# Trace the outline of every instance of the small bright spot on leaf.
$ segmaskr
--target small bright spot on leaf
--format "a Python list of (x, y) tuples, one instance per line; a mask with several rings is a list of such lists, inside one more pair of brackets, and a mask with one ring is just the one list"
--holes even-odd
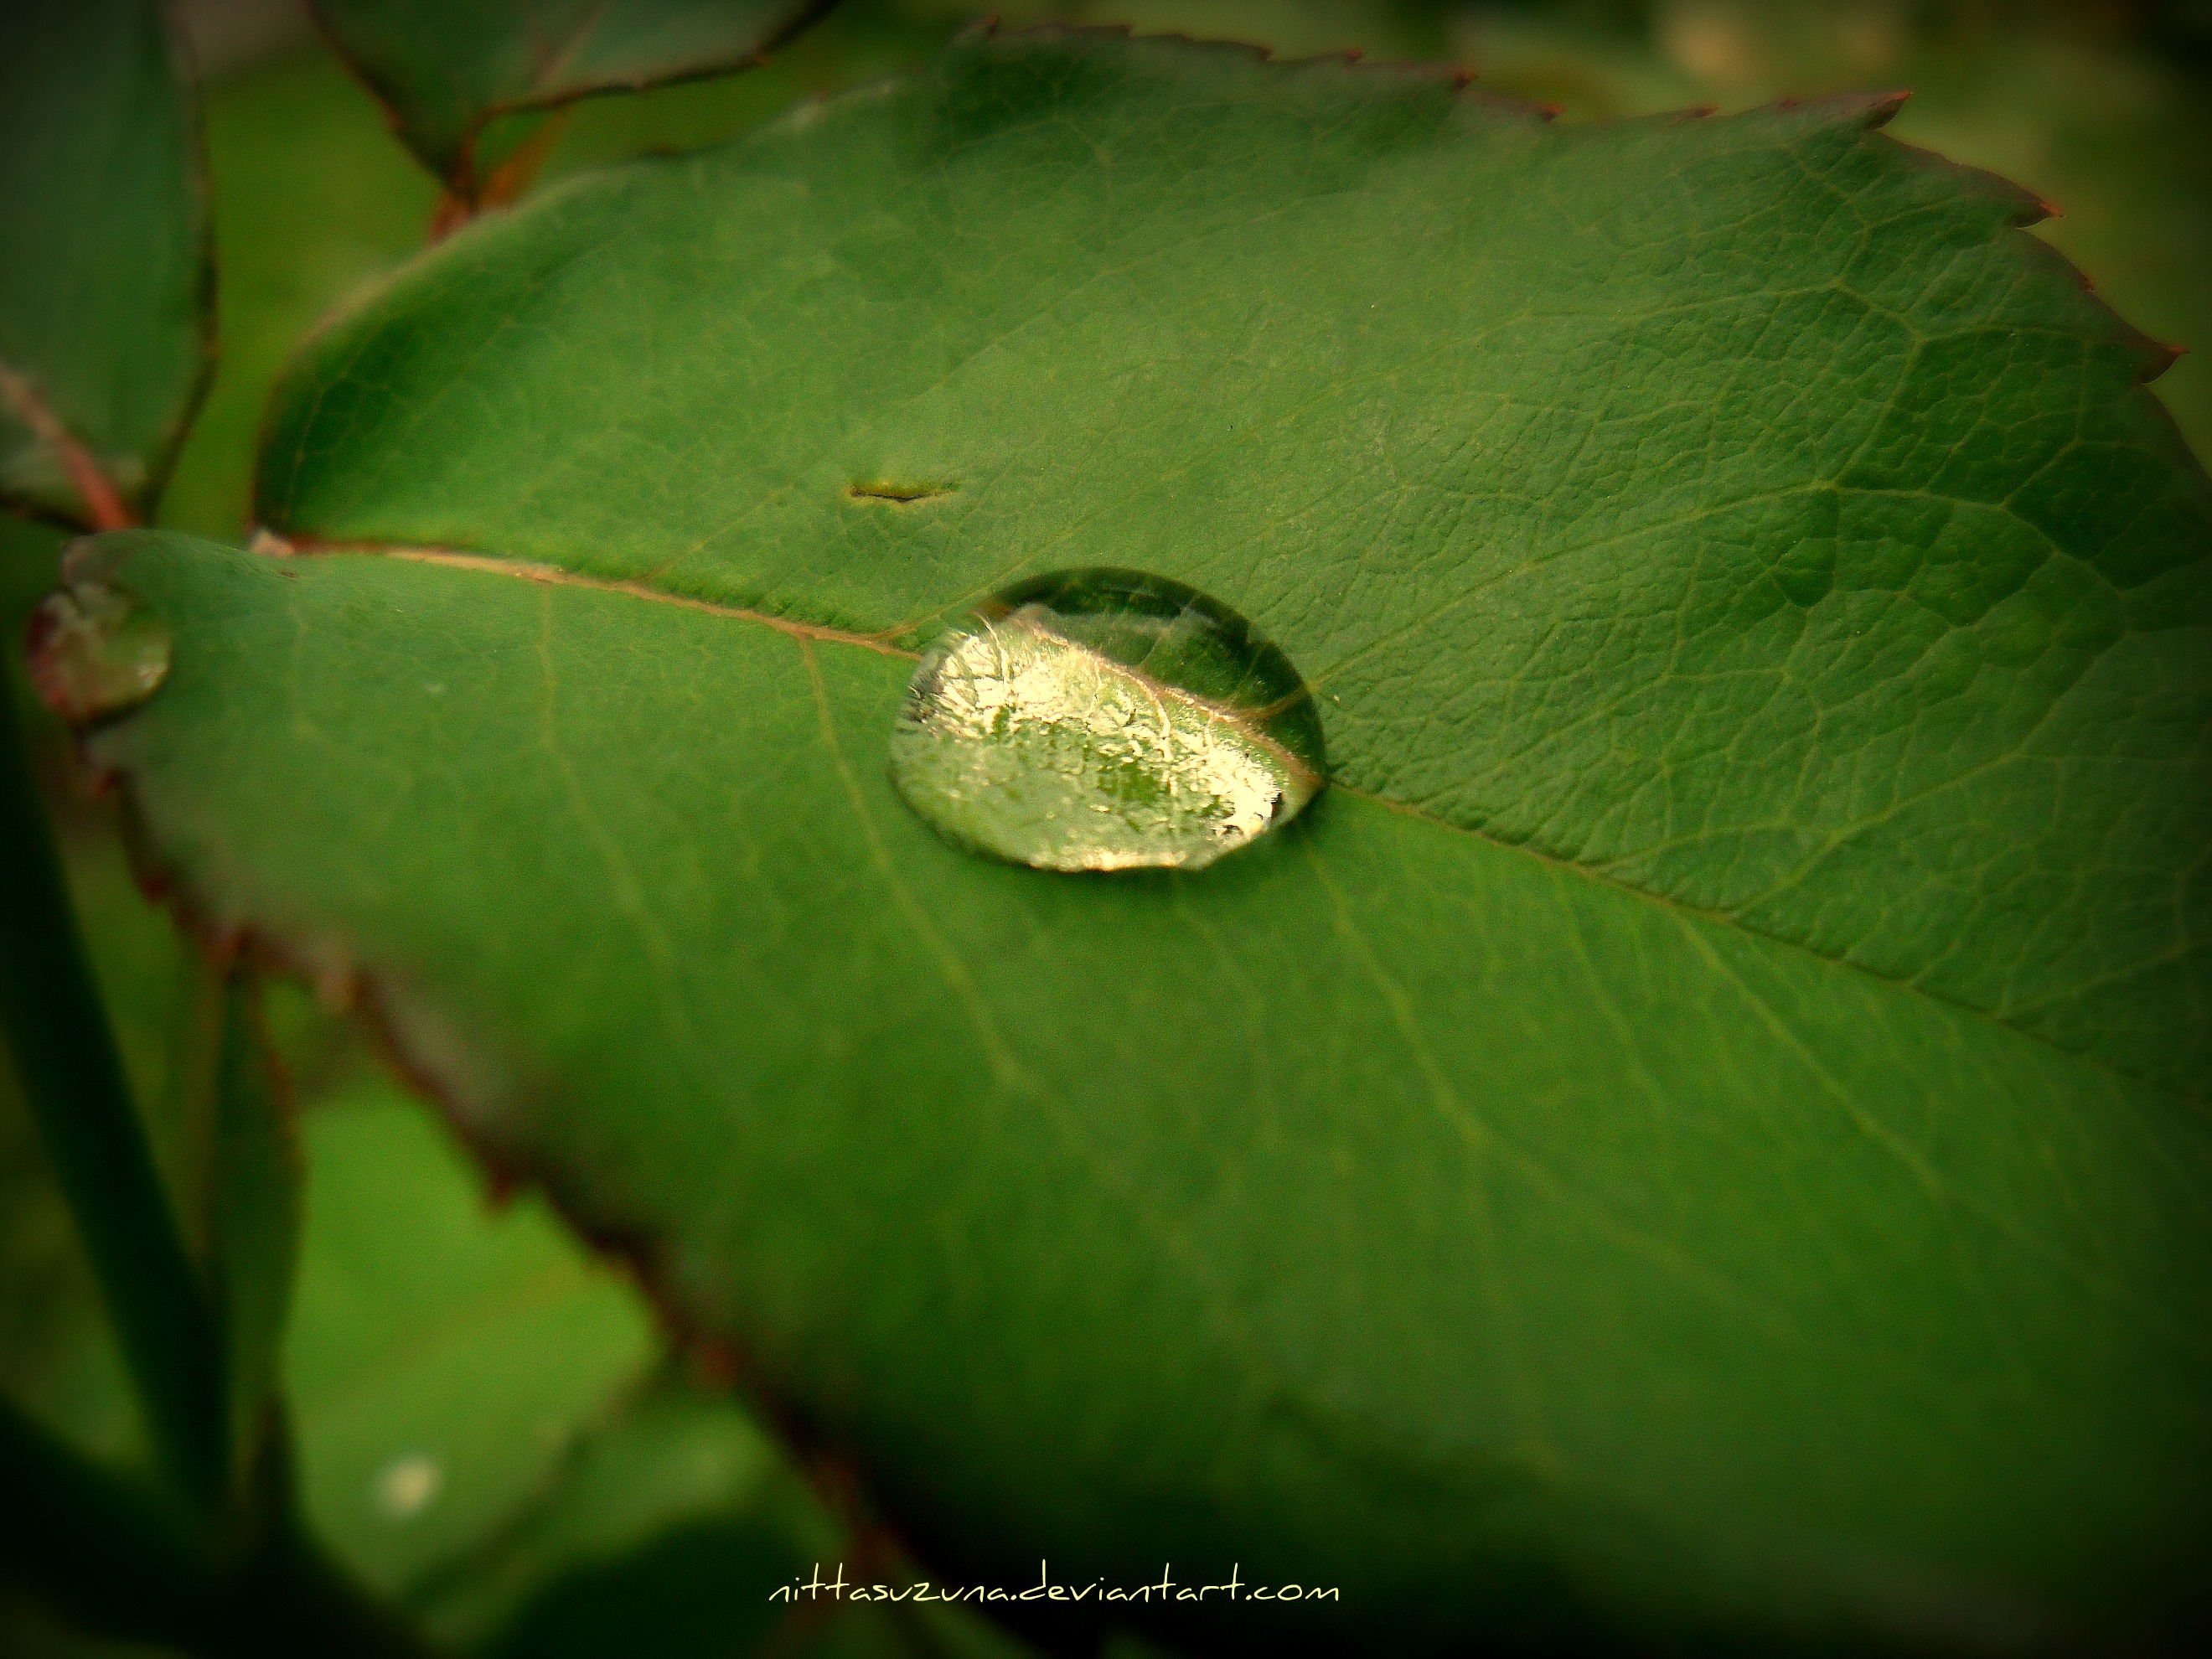
[(437, 1460), (420, 1453), (408, 1453), (394, 1459), (380, 1471), (374, 1480), (374, 1492), (376, 1507), (386, 1518), (394, 1522), (408, 1521), (425, 1510), (439, 1496), (444, 1483), (444, 1468)]

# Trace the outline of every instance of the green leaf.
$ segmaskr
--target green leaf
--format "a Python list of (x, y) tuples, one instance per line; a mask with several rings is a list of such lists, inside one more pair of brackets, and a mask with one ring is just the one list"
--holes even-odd
[[(75, 909), (161, 1182), (225, 1335), (229, 1448), (240, 1481), (265, 1441), (271, 1371), (294, 1263), (298, 1172), (283, 1089), (259, 1028), (258, 986), (207, 961), (132, 882), (114, 815), (84, 800), (82, 780), (42, 769)], [(146, 1450), (78, 1234), (9, 1066), (0, 1073), (0, 1210), (7, 1218), (0, 1269), (9, 1283), (4, 1379), (40, 1417), (111, 1463), (142, 1461)], [(42, 708), (33, 732), (58, 751), (67, 737)], [(9, 520), (20, 535), (42, 532)]]
[(0, 1644), (18, 1659), (177, 1659), (173, 1650), (82, 1635), (57, 1624), (49, 1612), (0, 1588)]
[(259, 986), (242, 966), (209, 960), (174, 939), (173, 1036), (158, 1108), (144, 1115), (160, 1127), (156, 1148), (166, 1155), (166, 1182), (220, 1334), (231, 1479), (237, 1497), (249, 1495), (276, 1427), (276, 1374), (297, 1257), (302, 1173), (288, 1082), (262, 1024)]
[(627, 1650), (670, 1656), (744, 1653), (973, 1654), (979, 1659), (1018, 1659), (1027, 1650), (1004, 1639), (995, 1645), (970, 1621), (951, 1620), (933, 1645), (917, 1644), (893, 1618), (869, 1606), (778, 1599), (776, 1594), (820, 1568), (826, 1578), (840, 1562), (857, 1565), (866, 1554), (787, 1462), (781, 1450), (738, 1404), (664, 1374), (580, 1443), (560, 1480), (489, 1550), (458, 1560), (416, 1598), (427, 1626), (454, 1648), (548, 1659)]
[[(1004, 24), (1018, 27), (1055, 23), (1131, 28), (1141, 34), (1176, 34), (1202, 41), (1247, 41), (1283, 58), (1348, 53), (1384, 62), (1451, 58), (1455, 29), (1464, 30), (1470, 20), (1429, 0), (1013, 0), (990, 13)], [(971, 19), (977, 14), (953, 0), (888, 0), (892, 7), (905, 13)]]
[(208, 1160), (204, 1195), (205, 1270), (225, 1344), (233, 1465), (242, 1488), (250, 1479), (276, 1422), (278, 1360), (299, 1253), (302, 1179), (301, 1157), (288, 1090), (261, 1024), (258, 988), (248, 974), (236, 969), (219, 980), (211, 1012), (216, 1036), (206, 1133)]
[(128, 1379), (100, 1307), (96, 1283), (12, 1067), (0, 1069), (0, 1391), (24, 1406), (39, 1421), (108, 1460), (143, 1455), (143, 1437), (130, 1394)]
[(507, 122), (499, 141), (487, 147), (479, 141), (494, 118), (552, 107), (595, 93), (642, 89), (665, 82), (745, 70), (823, 8), (822, 0), (313, 0), (313, 9), (331, 40), (386, 105), (401, 137), (458, 198), (472, 202), (483, 194), (495, 170), (530, 130)]
[[(12, 1058), (0, 1054), (0, 1387), (73, 1444), (111, 1463), (143, 1463), (148, 1454), (143, 1429), (80, 1235), (25, 1099)], [(200, 1168), (191, 1132), (178, 1110), (177, 1079), (193, 1012), (196, 953), (134, 883), (111, 814), (91, 811), (74, 775), (64, 783), (56, 775), (67, 735), (27, 689), (10, 684), (27, 724), (69, 883), (70, 896), (152, 1150), (168, 1190), (182, 1209), (189, 1171)], [(17, 556), (27, 572), (42, 566), (50, 584), (61, 538), (48, 527), (0, 516), (0, 556)], [(19, 636), (30, 605), (9, 603), (3, 624)]]
[[(2212, 337), (2212, 286), (2196, 278), (2212, 261), (2212, 111), (2197, 64), (2162, 47), (2155, 32), (2108, 28), (2083, 12), (1940, 9), (1875, 22), (1850, 8), (1814, 3), (1659, 14), (1658, 27), (1640, 9), (1497, 8), (1465, 19), (1455, 45), (1487, 86), (1564, 106), (1570, 117), (1650, 112), (1711, 102), (1727, 107), (1871, 85), (1911, 88), (1913, 94), (1891, 131), (1900, 139), (2014, 178), (2063, 210), (2037, 232), (2081, 265), (2110, 303), (2158, 338), (2195, 346)], [(2155, 386), (2201, 459), (2212, 454), (2212, 362), (2193, 350)]]
[(213, 365), (213, 279), (196, 112), (179, 46), (160, 7), (148, 0), (77, 0), (11, 9), (0, 49), (0, 502), (83, 525), (130, 523), (157, 494)]
[[(630, 1241), (672, 1307), (746, 1354), (757, 1385), (852, 1453), (933, 1563), (1019, 1586), (1045, 1556), (1065, 1582), (1320, 1584), (1340, 1601), (1119, 1606), (1179, 1640), (1357, 1630), (1365, 1644), (1694, 1632), (1974, 1642), (2163, 1628), (2185, 1615), (2212, 1502), (2203, 818), (2211, 489), (2139, 382), (2163, 361), (2029, 237), (2021, 194), (1880, 136), (1881, 102), (1562, 129), (1425, 77), (1083, 34), (967, 40), (917, 82), (809, 110), (724, 152), (583, 179), (457, 238), (314, 343), (278, 398), (262, 471), (262, 518), (295, 540), (371, 556), (276, 558), (132, 535), (81, 555), (74, 577), (130, 586), (178, 630), (167, 686), (91, 744), (125, 780), (158, 864), (209, 916), (281, 939), (326, 981), (357, 975), (474, 1139), (543, 1177), (593, 1233)], [(1054, 877), (960, 854), (899, 804), (884, 768), (913, 647), (1004, 583), (1087, 564), (1134, 568), (1199, 587), (1257, 623), (1319, 688), (1335, 784), (1295, 823), (1198, 875)]]
[(973, 18), (964, 11), (933, 16), (896, 0), (841, 0), (758, 68), (741, 75), (669, 83), (641, 96), (592, 100), (570, 107), (539, 175), (547, 183), (585, 168), (642, 155), (690, 152), (729, 140), (787, 111), (801, 99), (830, 95), (926, 66)]
[(624, 1644), (658, 1654), (745, 1651), (781, 1622), (769, 1593), (806, 1571), (811, 1559), (838, 1551), (841, 1538), (783, 1462), (775, 1444), (734, 1404), (662, 1377), (580, 1444), (559, 1485), (479, 1557), (462, 1559), (417, 1598), (429, 1626), (454, 1645), (475, 1649), (495, 1634), (500, 1650), (532, 1654), (604, 1652)]
[(211, 83), (206, 93), (206, 127), (222, 283), (218, 309), (222, 360), (161, 503), (161, 523), (197, 533), (235, 538), (251, 521), (251, 477), (259, 424), (271, 386), (296, 344), (322, 314), (365, 290), (421, 246), (438, 191), (397, 145), (376, 104), (327, 52), (283, 58)]
[(900, 1628), (860, 1607), (798, 1620), (771, 1593), (822, 1563), (859, 1559), (857, 1547), (745, 1410), (650, 1370), (654, 1352), (645, 1309), (531, 1197), (487, 1213), (478, 1181), (418, 1106), (370, 1081), (345, 1088), (305, 1116), (312, 1195), (296, 1322), (286, 1352), (307, 1501), (318, 1528), (352, 1569), (387, 1595), (403, 1596), (428, 1631), (456, 1651), (543, 1656), (605, 1652), (612, 1644), (666, 1655), (792, 1650), (899, 1655), (916, 1651)]
[(477, 1181), (422, 1112), (383, 1085), (363, 1085), (315, 1109), (303, 1121), (308, 1175), (306, 1230), (284, 1364), (307, 1509), (317, 1532), (362, 1580), (386, 1595), (407, 1589), (513, 1522), (561, 1466), (574, 1441), (649, 1364), (654, 1350), (648, 1318), (633, 1293), (580, 1249), (537, 1200), (520, 1199), (497, 1215), (486, 1212)]

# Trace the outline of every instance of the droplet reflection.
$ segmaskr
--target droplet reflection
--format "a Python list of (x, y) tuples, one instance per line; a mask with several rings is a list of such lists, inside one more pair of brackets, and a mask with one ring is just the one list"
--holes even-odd
[(167, 626), (131, 594), (100, 581), (76, 581), (49, 595), (33, 612), (26, 637), (29, 673), (41, 696), (64, 719), (82, 725), (128, 709), (148, 699), (164, 682), (171, 664), (172, 638)]
[(1045, 869), (1071, 872), (1204, 866), (1292, 818), (1319, 790), (1325, 773), (1322, 726), (1310, 694), (1289, 659), (1228, 607), (1182, 584), (1132, 571), (1088, 568), (1025, 581), (983, 605), (933, 645), (915, 672), (890, 743), (891, 778), (908, 804), (951, 840), (973, 850)]

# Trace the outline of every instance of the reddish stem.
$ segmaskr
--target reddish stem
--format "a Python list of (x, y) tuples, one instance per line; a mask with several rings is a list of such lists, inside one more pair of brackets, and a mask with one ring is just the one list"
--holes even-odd
[(133, 526), (137, 521), (88, 449), (59, 422), (30, 384), (3, 362), (0, 362), (0, 393), (40, 440), (57, 453), (84, 506), (87, 520), (91, 528), (104, 531)]
[(486, 210), (509, 205), (524, 193), (545, 161), (567, 122), (570, 108), (563, 106), (549, 113), (540, 127), (483, 181), (472, 196), (448, 186), (434, 210), (428, 240), (437, 242)]

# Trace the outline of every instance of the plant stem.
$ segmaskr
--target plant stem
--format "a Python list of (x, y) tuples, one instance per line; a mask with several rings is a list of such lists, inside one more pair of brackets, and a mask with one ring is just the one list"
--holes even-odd
[(256, 1481), (263, 1525), (229, 1589), (223, 1609), (212, 1629), (194, 1645), (212, 1655), (268, 1655), (276, 1659), (311, 1653), (321, 1659), (428, 1659), (431, 1650), (410, 1623), (396, 1611), (373, 1599), (332, 1559), (301, 1522), (288, 1425), (281, 1407), (272, 1407)]
[(65, 1616), (115, 1635), (154, 1639), (206, 1623), (217, 1595), (216, 1564), (199, 1549), (190, 1525), (149, 1489), (87, 1458), (24, 1413), (14, 1401), (0, 1395), (0, 1485), (8, 1494), (0, 1509), (0, 1538), (11, 1567)]
[(0, 1397), (0, 1541), (61, 1610), (97, 1629), (162, 1641), (209, 1655), (314, 1653), (332, 1659), (413, 1659), (426, 1650), (405, 1622), (358, 1589), (301, 1527), (282, 1410), (271, 1407), (247, 1492), (230, 1491), (226, 1374), (217, 1323), (151, 1154), (74, 918), (54, 838), (39, 799), (13, 698), (0, 720), (0, 1027), (94, 1267), (160, 1457), (183, 1504), (84, 1456)]
[(215, 1322), (152, 1156), (71, 910), (58, 854), (35, 787), (14, 699), (0, 722), (0, 1027), (98, 1280), (159, 1455), (182, 1493), (205, 1505), (222, 1498), (228, 1470), (224, 1373)]
[(274, 1432), (260, 1481), (264, 1519), (242, 1550), (207, 1518), (189, 1514), (154, 1489), (83, 1455), (0, 1395), (0, 1536), (9, 1565), (58, 1613), (83, 1628), (109, 1636), (160, 1643), (223, 1659), (264, 1655), (277, 1659), (313, 1653), (319, 1659), (425, 1659), (428, 1650), (399, 1617), (368, 1597), (328, 1558), (297, 1523), (289, 1461)]
[(55, 453), (85, 507), (82, 521), (96, 531), (129, 527), (137, 522), (111, 482), (83, 445), (59, 422), (27, 381), (0, 361), (0, 401), (9, 407)]

